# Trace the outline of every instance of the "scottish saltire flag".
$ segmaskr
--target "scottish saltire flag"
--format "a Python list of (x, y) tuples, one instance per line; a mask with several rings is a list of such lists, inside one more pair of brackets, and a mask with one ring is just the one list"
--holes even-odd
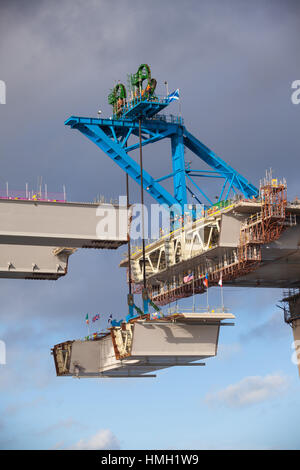
[(207, 272), (203, 281), (203, 283), (206, 287), (207, 289), (208, 287), (208, 275)]
[(189, 281), (193, 280), (194, 277), (193, 274), (190, 274), (186, 276), (183, 278), (184, 283), (191, 282)]
[(108, 319), (108, 323), (111, 323), (112, 321), (112, 314), (111, 314)]
[(179, 100), (179, 89), (177, 89), (177, 90), (167, 96), (167, 99), (169, 103), (175, 100)]
[(94, 322), (100, 318), (100, 316), (101, 315), (97, 314), (92, 318), (93, 323)]

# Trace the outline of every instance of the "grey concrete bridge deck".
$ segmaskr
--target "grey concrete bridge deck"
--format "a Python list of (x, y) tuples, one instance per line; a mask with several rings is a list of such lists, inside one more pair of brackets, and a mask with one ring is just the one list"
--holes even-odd
[[(0, 278), (31, 279), (44, 279), (55, 280), (67, 273), (69, 256), (78, 248), (116, 249), (127, 242), (127, 214), (126, 207), (111, 204), (87, 203), (0, 199)], [(106, 219), (113, 221), (113, 233), (106, 231)]]
[[(56, 202), (24, 200), (2, 200), (0, 202), (0, 244), (31, 245), (78, 248), (102, 248), (115, 249), (127, 242), (126, 207), (108, 204), (90, 203)], [(116, 217), (116, 229), (112, 235), (107, 233), (99, 226), (104, 217)], [(125, 220), (125, 224), (118, 222)]]

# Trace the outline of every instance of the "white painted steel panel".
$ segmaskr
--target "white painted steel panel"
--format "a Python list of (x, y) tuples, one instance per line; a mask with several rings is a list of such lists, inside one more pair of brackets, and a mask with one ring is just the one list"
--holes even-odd
[(100, 349), (99, 342), (95, 341), (74, 341), (72, 345), (71, 359), (70, 364), (70, 373), (76, 375), (77, 371), (76, 369), (77, 367), (80, 373), (81, 374), (91, 373), (99, 370), (100, 360)]
[(219, 330), (219, 325), (194, 325), (181, 324), (178, 322), (173, 324), (153, 324), (149, 325), (136, 323), (133, 335), (133, 340), (131, 356), (141, 356), (145, 355), (150, 356), (162, 355), (175, 356), (215, 356)]
[(234, 216), (230, 214), (222, 214), (221, 222), (221, 226), (219, 242), (219, 247), (237, 247), (239, 243), (240, 234), (241, 220)]

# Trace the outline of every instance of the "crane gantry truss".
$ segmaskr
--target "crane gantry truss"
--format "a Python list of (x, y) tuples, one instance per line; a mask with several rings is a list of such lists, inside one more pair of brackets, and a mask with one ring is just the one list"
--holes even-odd
[[(159, 204), (165, 204), (169, 207), (179, 205), (183, 213), (184, 207), (188, 202), (188, 193), (199, 203), (207, 207), (212, 206), (213, 202), (203, 187), (196, 182), (194, 178), (223, 178), (223, 185), (218, 198), (218, 202), (228, 199), (230, 194), (240, 193), (245, 198), (257, 197), (258, 189), (239, 173), (207, 147), (188, 131), (184, 125), (181, 118), (172, 116), (169, 120), (166, 116), (157, 114), (153, 116), (150, 110), (158, 104), (141, 98), (136, 105), (140, 112), (131, 118), (106, 119), (72, 116), (66, 120), (65, 124), (79, 131), (94, 143), (137, 183), (141, 185), (141, 176), (140, 165), (128, 154), (139, 147), (139, 142), (129, 143), (129, 137), (139, 137), (139, 119), (141, 123), (141, 145), (145, 146), (168, 138), (171, 142), (172, 173), (155, 178), (143, 169), (143, 186), (146, 192), (152, 196)], [(211, 168), (211, 170), (192, 169), (185, 164), (184, 146), (192, 152)], [(173, 194), (169, 193), (160, 183), (168, 179), (173, 179)]]

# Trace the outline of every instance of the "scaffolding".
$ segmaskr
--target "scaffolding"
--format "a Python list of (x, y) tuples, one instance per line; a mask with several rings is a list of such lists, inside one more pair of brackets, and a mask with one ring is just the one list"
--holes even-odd
[[(260, 185), (260, 191), (258, 200), (260, 203), (260, 210), (247, 218), (241, 225), (238, 247), (229, 253), (225, 253), (217, 262), (211, 262), (204, 265), (195, 265), (193, 269), (193, 275), (191, 281), (185, 284), (184, 275), (178, 277), (174, 283), (169, 282), (163, 285), (149, 286), (151, 298), (157, 305), (164, 305), (192, 295), (204, 293), (208, 287), (217, 285), (221, 278), (223, 282), (229, 281), (244, 276), (257, 269), (261, 261), (261, 249), (263, 245), (278, 240), (284, 229), (289, 226), (295, 224), (295, 220), (290, 214), (286, 214), (287, 197), (286, 190), (287, 188), (285, 180), (279, 182), (269, 174)], [(203, 283), (207, 279), (207, 286)]]
[(282, 307), (284, 314), (284, 321), (288, 324), (293, 327), (293, 322), (300, 319), (299, 307), (298, 309), (297, 306), (299, 304), (300, 296), (300, 288), (291, 288), (283, 291), (283, 298), (281, 302), (285, 305)]

